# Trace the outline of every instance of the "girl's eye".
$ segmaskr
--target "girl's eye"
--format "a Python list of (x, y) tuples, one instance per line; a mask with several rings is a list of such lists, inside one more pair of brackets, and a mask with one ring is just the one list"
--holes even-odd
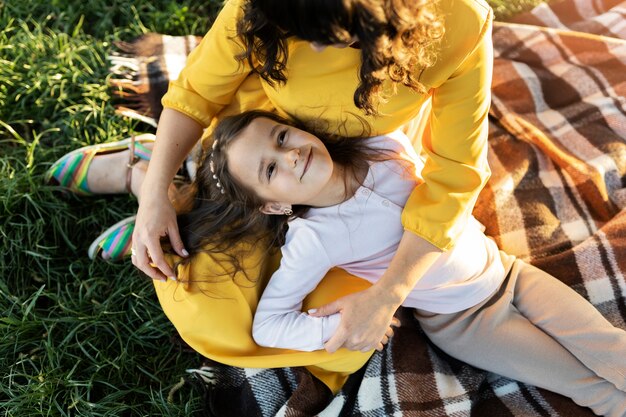
[(279, 146), (282, 146), (284, 143), (286, 135), (286, 130), (284, 130), (280, 132), (277, 137), (277, 141)]
[(275, 170), (275, 163), (272, 163), (268, 165), (267, 170), (267, 177), (268, 181), (270, 180)]
[[(285, 129), (278, 133), (277, 138), (277, 143), (280, 148), (284, 145), (286, 138), (287, 129)], [(276, 169), (276, 163), (272, 163), (267, 166), (267, 175), (268, 183)]]

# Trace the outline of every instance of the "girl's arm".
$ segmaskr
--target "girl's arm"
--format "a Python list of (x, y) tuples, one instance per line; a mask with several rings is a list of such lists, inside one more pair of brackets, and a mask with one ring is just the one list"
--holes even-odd
[(315, 289), (332, 266), (325, 249), (316, 233), (306, 227), (291, 224), (285, 244), (281, 249), (282, 255), (280, 267), (272, 276), (263, 293), (255, 313), (252, 332), (255, 342), (260, 346), (308, 351), (324, 349), (324, 344), (334, 333), (340, 320), (340, 314), (335, 314), (317, 318), (301, 312), (303, 301), (309, 293)]
[(186, 256), (188, 252), (184, 248), (179, 232), (174, 208), (168, 197), (168, 189), (176, 172), (191, 149), (198, 140), (202, 132), (202, 126), (193, 119), (178, 111), (166, 108), (162, 112), (158, 126), (155, 143), (145, 179), (142, 185), (139, 200), (139, 205), (132, 240), (135, 253), (132, 259), (134, 265), (153, 279), (165, 281), (166, 277), (175, 277), (175, 273), (164, 258), (160, 240), (161, 236), (168, 236), (174, 250), (181, 256)]
[[(480, 192), (490, 175), (487, 157), (488, 116), (493, 58), (491, 39), (491, 11), (483, 1), (475, 1), (470, 9), (461, 0), (452, 3), (458, 6), (457, 13), (447, 14), (446, 28), (448, 39), (437, 65), (424, 77), (427, 84), (439, 72), (449, 71), (448, 79), (434, 88), (432, 94), (432, 108), (429, 131), (422, 143), (427, 156), (423, 174), (424, 182), (413, 191), (402, 214), (402, 220), (405, 230), (399, 249), (382, 279), (369, 289), (342, 299), (317, 310), (316, 316), (342, 311), (342, 321), (335, 336), (325, 346), (330, 352), (342, 346), (355, 350), (365, 350), (373, 348), (389, 324), (390, 318), (423, 274), (435, 261), (443, 250), (451, 248), (465, 226)], [(472, 24), (472, 30), (463, 31)]]

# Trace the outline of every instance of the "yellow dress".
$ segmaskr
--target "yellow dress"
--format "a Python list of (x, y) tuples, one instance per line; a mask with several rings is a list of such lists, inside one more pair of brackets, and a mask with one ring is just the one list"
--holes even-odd
[[(233, 59), (242, 49), (236, 40), (235, 25), (241, 14), (241, 0), (230, 0), (225, 5), (212, 27), (198, 47), (192, 52), (178, 80), (172, 82), (162, 101), (164, 106), (184, 113), (209, 128), (221, 117), (252, 109), (266, 109), (303, 120), (317, 120), (316, 126), (348, 136), (356, 136), (363, 132), (363, 120), (367, 121), (371, 135), (384, 134), (415, 122), (418, 117), (426, 117), (426, 128), (414, 142), (421, 141), (422, 152), (428, 157), (422, 174), (425, 181), (412, 192), (402, 216), (403, 227), (444, 250), (451, 248), (465, 224), (479, 193), (490, 175), (487, 159), (487, 124), (492, 69), (491, 10), (483, 0), (440, 0), (440, 7), (445, 17), (445, 33), (435, 64), (421, 74), (420, 81), (429, 88), (428, 94), (419, 94), (405, 87), (398, 87), (397, 93), (379, 107), (379, 116), (365, 116), (353, 104), (353, 95), (358, 83), (359, 49), (326, 48), (323, 52), (314, 52), (307, 42), (292, 38), (288, 41), (287, 84), (273, 88), (250, 71), (248, 66)], [(335, 392), (342, 386), (346, 376), (360, 368), (371, 355), (341, 350), (332, 355), (322, 352), (299, 352), (257, 347), (251, 336), (251, 323), (259, 296), (269, 276), (277, 265), (276, 257), (267, 257), (258, 245), (248, 258), (249, 280), (242, 276), (231, 278), (214, 276), (223, 270), (218, 258), (204, 254), (196, 256), (191, 263), (178, 271), (181, 278), (192, 281), (186, 284), (156, 282), (155, 286), (162, 307), (185, 341), (200, 353), (219, 362), (239, 367), (263, 367), (306, 366)], [(305, 303), (305, 309), (318, 306), (347, 294), (366, 288), (369, 284), (340, 270), (333, 270)], [(421, 115), (428, 105), (428, 114)]]

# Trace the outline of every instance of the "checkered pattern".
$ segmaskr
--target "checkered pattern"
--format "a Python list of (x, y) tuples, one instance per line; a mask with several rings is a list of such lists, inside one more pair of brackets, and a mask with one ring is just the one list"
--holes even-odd
[[(626, 1), (568, 0), (539, 6), (531, 12), (517, 17), (514, 23), (496, 23), (493, 32), (495, 59), (490, 130), (489, 157), (493, 173), (473, 212), (502, 249), (523, 258), (554, 275), (591, 301), (612, 324), (626, 330), (626, 93)], [(352, 375), (340, 393), (334, 396), (303, 368), (263, 370), (243, 369), (213, 364), (209, 395), (209, 412), (217, 416), (364, 416), (516, 416), (593, 416), (591, 412), (558, 395), (475, 369), (450, 357), (428, 342), (408, 310), (399, 310), (402, 325), (382, 353), (376, 353), (362, 370)], [(119, 45), (128, 55), (118, 55), (114, 70), (119, 78), (139, 70), (139, 77), (116, 82), (119, 94), (135, 104), (134, 111), (127, 105), (119, 111), (156, 121), (160, 108), (158, 100), (167, 87), (167, 79), (176, 76), (182, 60), (197, 41), (190, 37), (173, 38), (151, 35), (135, 43)], [(170, 67), (167, 62), (179, 62)]]

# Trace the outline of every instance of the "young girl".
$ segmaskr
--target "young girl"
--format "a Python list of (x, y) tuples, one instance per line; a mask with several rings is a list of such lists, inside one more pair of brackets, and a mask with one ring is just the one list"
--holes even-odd
[[(197, 178), (198, 195), (194, 210), (181, 217), (181, 230), (187, 238), (186, 246), (198, 250), (220, 249), (261, 233), (281, 247), (282, 261), (264, 291), (255, 313), (253, 334), (260, 345), (308, 351), (322, 349), (337, 327), (339, 314), (318, 318), (301, 311), (303, 300), (333, 266), (375, 283), (388, 267), (404, 231), (399, 217), (410, 193), (419, 182), (422, 165), (406, 137), (401, 132), (362, 140), (321, 139), (269, 113), (251, 112), (225, 119), (215, 130), (213, 146), (206, 156)], [(607, 322), (591, 304), (557, 279), (501, 251), (483, 234), (480, 224), (472, 217), (454, 247), (440, 257), (412, 289), (402, 305), (415, 308), (415, 316), (430, 339), (444, 351), (474, 366), (563, 394), (600, 415), (626, 416), (626, 333)], [(388, 331), (381, 343), (391, 337)]]

